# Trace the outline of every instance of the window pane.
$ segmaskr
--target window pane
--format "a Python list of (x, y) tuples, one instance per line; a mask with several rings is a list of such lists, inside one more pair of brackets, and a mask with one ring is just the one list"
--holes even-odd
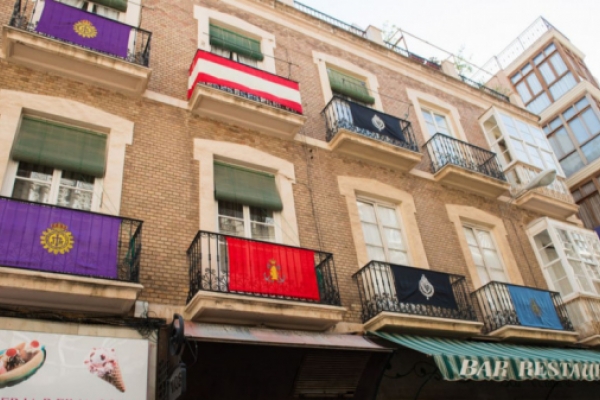
[(16, 179), (14, 185), (12, 196), (12, 198), (30, 201), (34, 202), (47, 203), (51, 200), (49, 199), (50, 191), (50, 185)]
[(580, 169), (584, 166), (584, 164), (579, 154), (576, 152), (571, 155), (560, 161), (561, 166), (567, 177), (571, 175)]
[(477, 242), (474, 235), (473, 230), (472, 228), (464, 227), (463, 228), (464, 232), (467, 239), (468, 244), (471, 246), (477, 246)]
[(242, 219), (243, 217), (243, 205), (231, 202), (219, 201), (218, 204), (218, 211), (219, 215), (220, 215)]
[(395, 209), (390, 208), (381, 206), (378, 206), (377, 209), (379, 218), (382, 225), (385, 226), (399, 228), (399, 224), (397, 218)]
[(383, 245), (377, 225), (363, 222), (362, 225), (365, 241), (367, 244), (381, 246)]
[(368, 246), (367, 245), (367, 250), (369, 257), (370, 260), (385, 261), (386, 261), (384, 251), (382, 247)]
[(555, 101), (562, 97), (569, 90), (576, 85), (576, 81), (572, 74), (570, 72), (553, 85), (550, 87), (550, 91)]
[(573, 292), (573, 287), (564, 270), (563, 266), (559, 261), (548, 268), (548, 273), (553, 284), (555, 289), (559, 291), (563, 296), (567, 295)]
[(94, 177), (77, 173), (63, 171), (61, 176), (57, 204), (61, 206), (77, 209), (87, 210), (91, 210), (94, 184)]
[(532, 164), (542, 169), (544, 168), (544, 164), (542, 160), (538, 150), (535, 146), (527, 145), (527, 150), (531, 160)]
[(474, 246), (469, 246), (474, 263), (476, 266), (485, 267), (484, 259), (482, 254), (478, 247)]
[(547, 62), (545, 62), (539, 66), (539, 69), (544, 79), (547, 84), (550, 84), (554, 82), (556, 78), (553, 72)]
[(600, 156), (600, 136), (598, 136), (582, 147), (582, 151), (587, 159), (588, 163), (593, 161), (599, 158)]
[(485, 249), (494, 249), (494, 247), (492, 239), (490, 234), (486, 231), (480, 230), (476, 230), (477, 238), (481, 247)]
[(494, 250), (487, 249), (483, 249), (483, 256), (485, 264), (489, 269), (494, 270), (499, 270), (503, 272), (503, 267), (499, 257), (496, 251)]
[(517, 128), (520, 134), (522, 139), (529, 143), (535, 143), (534, 139), (530, 132), (528, 127), (527, 124), (526, 124), (519, 120), (516, 120), (516, 122)]
[(539, 97), (527, 105), (527, 109), (534, 113), (538, 114), (540, 113), (547, 108), (550, 104), (550, 100), (546, 93), (542, 93)]
[(20, 161), (17, 172), (17, 177), (21, 177), (42, 182), (51, 182), (54, 170), (52, 168), (21, 162)]
[(585, 106), (589, 104), (589, 103), (586, 97), (584, 97), (576, 103), (576, 105), (577, 109), (581, 111)]
[(517, 90), (523, 101), (523, 102), (527, 103), (532, 97), (525, 83), (521, 81), (516, 87)]
[(384, 228), (384, 232), (386, 239), (387, 245), (389, 249), (397, 249), (404, 250), (404, 246), (402, 238), (402, 235), (400, 230), (388, 228)]
[(272, 225), (274, 224), (273, 211), (255, 207), (249, 207), (250, 213), (250, 217), (251, 221), (266, 223)]
[(94, 177), (87, 175), (79, 173), (75, 173), (67, 171), (63, 171), (61, 175), (60, 185), (68, 186), (78, 188), (84, 190), (93, 190), (94, 186)]
[(530, 88), (534, 95), (535, 95), (542, 91), (542, 86), (539, 81), (537, 77), (533, 72), (532, 74), (528, 75), (526, 79), (527, 83), (528, 83)]
[(590, 136), (579, 117), (576, 117), (576, 118), (570, 121), (569, 121), (568, 125), (572, 132), (575, 136), (579, 143), (585, 142)]
[(262, 224), (253, 222), (251, 225), (251, 236), (253, 239), (267, 241), (275, 241), (275, 231), (273, 225)]
[(561, 127), (558, 131), (548, 138), (557, 157), (562, 158), (566, 154), (570, 153), (575, 148), (565, 128)]
[(225, 217), (219, 216), (219, 232), (223, 234), (237, 236), (245, 236), (244, 225), (243, 220), (236, 219)]
[(389, 251), (390, 258), (389, 262), (392, 263), (406, 265), (408, 264), (408, 258), (406, 253), (402, 251), (392, 250)]
[(593, 109), (590, 108), (588, 109), (582, 113), (582, 117), (585, 123), (592, 135), (593, 136), (599, 133), (600, 133), (600, 121), (594, 112)]
[(567, 71), (567, 67), (561, 57), (559, 53), (554, 53), (550, 58), (550, 60), (558, 75), (562, 75), (563, 73)]
[(373, 223), (377, 223), (376, 222), (374, 207), (372, 204), (365, 203), (358, 201), (357, 204), (361, 221)]

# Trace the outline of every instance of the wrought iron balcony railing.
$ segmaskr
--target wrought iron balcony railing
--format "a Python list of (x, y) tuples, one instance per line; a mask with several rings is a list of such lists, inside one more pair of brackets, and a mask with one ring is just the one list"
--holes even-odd
[[(465, 276), (447, 274), (452, 290), (453, 299), (456, 304), (455, 308), (399, 300), (397, 295), (394, 277), (389, 263), (372, 261), (352, 276), (357, 283), (362, 309), (363, 323), (383, 312), (388, 312), (417, 315), (425, 317), (433, 317), (472, 321), (478, 320), (469, 296)], [(402, 267), (415, 271), (429, 271), (416, 268)]]
[(346, 31), (358, 36), (362, 37), (366, 37), (366, 32), (358, 27), (351, 25), (335, 18), (297, 1), (294, 1), (294, 7), (299, 10), (303, 12), (338, 28)]
[[(189, 286), (188, 303), (200, 291), (227, 293), (256, 297), (271, 298), (301, 302), (308, 302), (329, 305), (341, 305), (333, 254), (313, 250), (203, 231), (199, 231), (187, 251), (189, 263)], [(278, 282), (267, 282), (268, 290), (265, 290), (264, 282), (274, 278), (274, 273), (282, 283), (293, 281), (295, 277), (305, 282), (305, 288), (312, 287), (319, 293), (314, 296), (309, 296), (286, 294), (286, 290), (282, 287), (279, 293), (273, 288)], [(244, 264), (244, 277), (239, 270), (232, 271), (233, 262), (230, 251), (246, 254), (248, 258)], [(297, 256), (300, 251), (305, 254), (314, 254), (314, 259), (310, 260), (311, 264), (308, 269), (302, 269), (299, 264), (301, 262)], [(273, 257), (261, 264), (258, 248), (267, 249)], [(241, 290), (243, 285), (249, 290)], [(237, 248), (232, 250), (231, 245)], [(271, 266), (271, 261), (276, 261)], [(271, 268), (276, 268), (276, 273)]]
[(25, 201), (0, 196), (0, 266), (26, 270), (139, 283), (140, 263), (142, 251), (142, 221), (133, 219), (50, 205)]
[(355, 125), (350, 108), (350, 101), (337, 96), (334, 96), (322, 112), (326, 120), (326, 138), (329, 143), (333, 139), (340, 129), (345, 129), (351, 131), (369, 138), (384, 142), (416, 152), (420, 152), (413, 132), (411, 122), (391, 116), (388, 116), (397, 120), (403, 136), (405, 140), (403, 141), (393, 137), (359, 127)]
[[(106, 21), (106, 28), (111, 29), (111, 26), (120, 26), (129, 29), (129, 36), (122, 40), (128, 40), (126, 55), (119, 51), (101, 50), (91, 47), (87, 47), (69, 40), (66, 36), (60, 37), (46, 32), (42, 32), (38, 29), (38, 25), (40, 18), (40, 13), (35, 10), (40, 6), (40, 2), (33, 2), (17, 0), (15, 4), (9, 25), (13, 27), (57, 40), (100, 53), (125, 60), (132, 63), (147, 67), (149, 66), (150, 48), (152, 33), (148, 31), (107, 18), (61, 3), (61, 7), (65, 7), (74, 8), (80, 13), (92, 16), (93, 18)], [(43, 10), (42, 15), (47, 11)]]
[[(472, 293), (473, 301), (477, 306), (477, 310), (484, 323), (483, 333), (488, 333), (509, 325), (570, 331), (574, 330), (565, 306), (559, 293), (538, 289), (492, 281)], [(544, 318), (544, 323), (538, 324), (532, 324), (530, 320), (525, 320), (532, 318), (530, 313), (540, 318)], [(546, 298), (552, 304), (552, 310), (547, 309), (543, 302)], [(515, 299), (514, 294), (521, 297)], [(547, 314), (555, 313), (555, 317)], [(520, 291), (516, 293), (514, 288)], [(529, 291), (530, 296), (526, 297)], [(551, 324), (554, 319), (555, 323)]]
[(425, 145), (427, 148), (430, 158), (432, 171), (435, 173), (447, 165), (455, 165), (468, 170), (486, 175), (499, 180), (506, 181), (506, 178), (499, 163), (495, 153), (446, 135), (441, 133), (436, 133)]
[(496, 97), (501, 100), (508, 102), (510, 102), (510, 98), (508, 96), (501, 93), (496, 90), (490, 88), (483, 84), (462, 75), (459, 75), (462, 81), (475, 88), (485, 92), (491, 95)]

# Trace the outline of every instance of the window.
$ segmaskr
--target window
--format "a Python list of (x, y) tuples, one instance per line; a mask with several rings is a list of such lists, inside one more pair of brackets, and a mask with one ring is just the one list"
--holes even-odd
[(209, 29), (211, 52), (221, 56), (252, 67), (258, 67), (258, 62), (263, 60), (264, 57), (261, 51), (261, 45), (260, 41), (219, 26), (215, 25), (211, 23)]
[(556, 101), (577, 84), (578, 79), (571, 72), (564, 61), (561, 54), (554, 44), (550, 44), (541, 52), (536, 55), (516, 73), (512, 75), (511, 80), (526, 106), (532, 112), (538, 114), (545, 110), (549, 105)]
[(214, 177), (215, 187), (214, 196), (218, 203), (217, 214), (219, 232), (224, 234), (244, 237), (257, 240), (272, 241), (279, 241), (276, 232), (276, 222), (277, 212), (282, 210), (283, 206), (275, 182), (273, 175), (240, 167), (234, 165), (214, 162)]
[(426, 124), (430, 137), (433, 137), (436, 133), (440, 133), (444, 134), (448, 136), (454, 136), (445, 115), (423, 108), (422, 110), (422, 114)]
[(561, 225), (549, 224), (551, 225), (533, 236), (536, 251), (551, 286), (565, 296), (578, 292), (593, 294), (600, 294), (600, 242), (598, 236), (592, 231)]
[(357, 204), (368, 254), (370, 260), (383, 261), (396, 264), (408, 265), (408, 255), (398, 217), (395, 208), (390, 206), (362, 200), (358, 200)]
[(600, 122), (599, 113), (594, 106), (589, 101), (587, 97), (583, 97), (546, 125), (544, 129), (555, 152), (567, 176), (569, 176), (576, 172), (584, 166), (600, 158)]
[(477, 270), (480, 280), (482, 286), (492, 281), (508, 282), (507, 276), (505, 272), (504, 267), (490, 231), (485, 229), (478, 228), (466, 225), (463, 225), (463, 230), (466, 237), (472, 258)]
[(106, 135), (45, 120), (25, 116), (21, 122), (20, 130), (13, 145), (11, 157), (16, 166), (16, 171), (11, 196), (18, 199), (44, 203), (85, 210), (96, 208), (99, 201), (95, 201), (94, 186), (105, 175)]
[(592, 180), (579, 185), (577, 189), (573, 190), (572, 194), (574, 199), (579, 206), (579, 215), (587, 229), (596, 229), (600, 227), (600, 175), (593, 178)]
[(327, 72), (332, 93), (365, 105), (371, 105), (375, 103), (375, 98), (371, 96), (369, 90), (365, 81), (361, 79), (328, 67)]
[(92, 1), (76, 0), (60, 0), (61, 2), (86, 11), (108, 18), (119, 21), (120, 13), (127, 11), (127, 0), (97, 0), (93, 2)]

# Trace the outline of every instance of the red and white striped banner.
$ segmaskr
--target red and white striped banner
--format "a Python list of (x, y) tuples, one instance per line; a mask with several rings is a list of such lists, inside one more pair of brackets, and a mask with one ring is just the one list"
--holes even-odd
[(209, 84), (215, 84), (242, 91), (265, 99), (289, 108), (302, 114), (301, 98), (298, 83), (284, 78), (234, 61), (206, 51), (198, 50), (190, 67), (188, 87), (188, 100), (192, 95), (195, 86), (200, 83)]

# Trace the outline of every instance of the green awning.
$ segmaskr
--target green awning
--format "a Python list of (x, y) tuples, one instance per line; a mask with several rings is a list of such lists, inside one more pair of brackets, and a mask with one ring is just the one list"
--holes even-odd
[(210, 43), (211, 45), (220, 47), (246, 57), (261, 61), (264, 57), (261, 51), (260, 43), (259, 41), (245, 36), (224, 28), (211, 24), (210, 23), (209, 31)]
[(275, 177), (271, 174), (255, 171), (232, 165), (218, 162), (214, 162), (214, 169), (215, 193), (215, 199), (225, 201), (262, 208), (274, 211), (280, 211), (284, 208), (276, 186)]
[(366, 82), (336, 70), (328, 68), (327, 70), (331, 89), (335, 93), (350, 97), (352, 99), (367, 104), (373, 104), (376, 100), (370, 95), (365, 83)]
[(105, 170), (105, 163), (107, 135), (50, 121), (24, 116), (21, 122), (21, 126), (12, 149), (11, 158), (17, 161), (21, 161), (88, 175), (96, 177), (103, 177)]
[(112, 8), (121, 12), (126, 12), (127, 10), (128, 1), (126, 0), (92, 0), (93, 3), (107, 7)]
[(403, 335), (380, 332), (369, 332), (369, 335), (377, 336), (432, 357), (445, 380), (454, 381), (460, 380), (491, 381), (503, 381), (546, 380), (559, 381), (563, 380), (582, 381), (600, 381), (600, 352), (589, 350), (517, 345), (437, 338)]

